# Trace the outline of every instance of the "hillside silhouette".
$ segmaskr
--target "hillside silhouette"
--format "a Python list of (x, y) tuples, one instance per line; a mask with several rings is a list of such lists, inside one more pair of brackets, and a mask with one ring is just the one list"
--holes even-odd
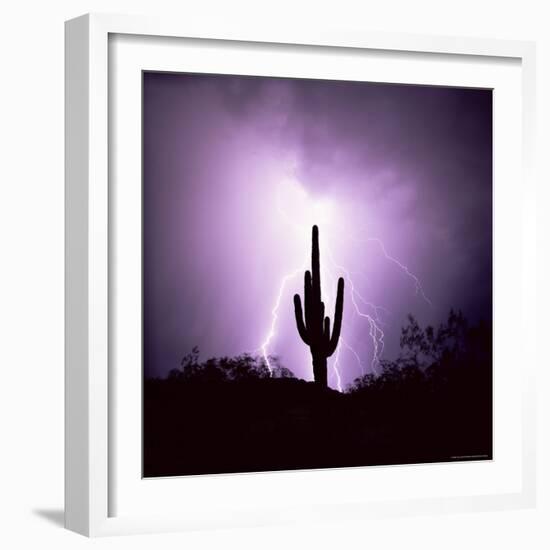
[(401, 352), (394, 361), (381, 361), (378, 375), (370, 374), (357, 379), (342, 393), (315, 383), (297, 379), (289, 369), (271, 357), (272, 377), (262, 358), (245, 355), (233, 358), (214, 358), (201, 362), (197, 347), (184, 357), (180, 366), (163, 379), (145, 379), (143, 394), (143, 468), (145, 477), (303, 469), (436, 462), (454, 460), (492, 459), (492, 330), (484, 323), (471, 328), (460, 312), (451, 311), (447, 322), (436, 328), (422, 328), (411, 315), (401, 334)]

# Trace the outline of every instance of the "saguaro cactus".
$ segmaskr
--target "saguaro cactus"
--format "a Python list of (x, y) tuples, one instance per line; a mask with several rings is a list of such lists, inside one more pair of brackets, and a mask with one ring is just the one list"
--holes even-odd
[(318, 228), (315, 224), (312, 229), (312, 271), (305, 271), (304, 290), (304, 301), (305, 317), (303, 313), (301, 299), (297, 293), (294, 297), (294, 304), (297, 329), (304, 343), (310, 347), (312, 358), (314, 378), (315, 382), (323, 387), (327, 387), (327, 359), (336, 351), (341, 330), (344, 294), (344, 278), (339, 278), (338, 283), (334, 323), (331, 336), (330, 331), (330, 318), (325, 316), (325, 306), (321, 299), (320, 264), (319, 241)]

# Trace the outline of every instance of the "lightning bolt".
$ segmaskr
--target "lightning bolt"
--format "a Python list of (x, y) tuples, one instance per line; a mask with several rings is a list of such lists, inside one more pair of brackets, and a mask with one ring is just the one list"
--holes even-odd
[[(370, 362), (370, 369), (373, 374), (378, 374), (377, 368), (384, 350), (384, 339), (385, 335), (383, 330), (384, 322), (381, 317), (380, 313), (389, 314), (387, 309), (364, 298), (357, 288), (351, 275), (351, 271), (336, 262), (327, 243), (326, 248), (329, 260), (336, 274), (340, 273), (344, 275), (350, 289), (350, 296), (355, 314), (367, 323), (369, 336), (372, 343), (372, 358)], [(259, 349), (271, 376), (273, 375), (273, 367), (269, 358), (269, 349), (276, 334), (276, 329), (279, 316), (279, 312), (286, 288), (290, 280), (304, 272), (308, 261), (304, 261), (303, 266), (292, 271), (283, 276), (271, 312), (271, 323), (268, 331)], [(351, 238), (351, 240), (362, 243), (373, 242), (377, 244), (386, 260), (394, 264), (413, 281), (416, 295), (420, 295), (423, 300), (431, 306), (432, 302), (426, 296), (419, 278), (405, 265), (396, 258), (389, 254), (383, 242), (378, 238), (371, 238), (360, 240)], [(359, 367), (361, 374), (365, 375), (365, 366), (359, 354), (348, 341), (340, 337), (339, 343), (332, 365), (332, 371), (338, 391), (342, 391), (342, 379), (340, 371), (340, 364), (343, 348), (353, 355)], [(294, 222), (287, 213), (282, 203), (280, 193), (277, 197), (277, 208), (284, 222), (302, 234), (307, 229)], [(334, 282), (336, 277), (332, 270), (324, 272)], [(326, 294), (330, 297), (330, 292)]]
[(383, 255), (386, 259), (394, 264), (408, 276), (413, 281), (415, 288), (415, 294), (420, 295), (425, 302), (433, 308), (433, 304), (424, 292), (421, 282), (417, 276), (409, 270), (409, 268), (397, 259), (389, 254), (384, 244), (379, 238), (372, 237), (364, 240), (351, 239), (357, 242), (375, 242), (379, 247)]
[(340, 373), (338, 367), (342, 345), (341, 347), (340, 343), (341, 345), (341, 339), (337, 347), (336, 354), (333, 364), (333, 371), (336, 378), (336, 385), (339, 392), (342, 392), (342, 386)]
[(336, 379), (336, 386), (339, 392), (343, 391), (340, 372), (339, 371), (339, 365), (342, 347), (344, 347), (353, 355), (359, 366), (361, 372), (361, 376), (365, 374), (365, 369), (362, 361), (359, 355), (356, 351), (346, 340), (341, 337), (339, 343), (336, 353), (333, 365), (333, 369), (332, 371)]
[[(369, 335), (371, 339), (373, 347), (373, 355), (371, 363), (371, 368), (374, 374), (377, 374), (377, 366), (384, 349), (384, 333), (378, 324), (381, 324), (378, 312), (382, 310), (387, 311), (380, 306), (377, 306), (366, 300), (357, 290), (349, 270), (335, 262), (331, 250), (327, 245), (327, 250), (330, 261), (336, 269), (343, 273), (348, 283), (350, 290), (351, 301), (357, 316), (367, 320), (369, 327)], [(372, 308), (374, 312), (374, 317), (360, 308), (356, 298), (357, 298), (365, 305)], [(358, 353), (348, 344), (344, 342), (341, 337), (340, 341), (359, 359)], [(334, 368), (338, 368), (338, 361), (334, 360)], [(364, 370), (360, 361), (362, 375)]]
[(285, 288), (288, 282), (302, 272), (306, 268), (302, 267), (284, 276), (279, 287), (279, 290), (275, 300), (275, 303), (271, 311), (271, 316), (272, 318), (270, 327), (268, 332), (264, 339), (264, 340), (259, 349), (261, 350), (263, 358), (271, 377), (273, 374), (273, 368), (269, 360), (268, 349), (271, 342), (275, 335), (275, 331), (278, 318), (278, 314)]
[(357, 352), (348, 344), (346, 340), (342, 340), (342, 344), (354, 355), (359, 366), (362, 374), (365, 374), (365, 371), (364, 366)]

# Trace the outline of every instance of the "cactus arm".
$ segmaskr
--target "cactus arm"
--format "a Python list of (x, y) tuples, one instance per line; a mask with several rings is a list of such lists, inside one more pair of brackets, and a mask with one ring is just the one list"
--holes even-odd
[(321, 342), (323, 338), (323, 322), (325, 315), (325, 307), (324, 302), (321, 302), (319, 306), (319, 310), (318, 310), (316, 326), (318, 336), (320, 340)]
[(325, 341), (328, 342), (330, 341), (330, 319), (327, 315), (324, 320), (324, 329), (323, 336)]
[(305, 324), (304, 325), (302, 306), (300, 297), (297, 293), (294, 297), (294, 303), (296, 322), (298, 331), (300, 336), (306, 345), (310, 345), (308, 334)]
[(338, 283), (337, 296), (335, 310), (335, 315), (333, 327), (333, 332), (328, 346), (327, 355), (329, 357), (333, 354), (337, 347), (340, 336), (342, 322), (343, 312), (344, 288), (344, 279), (339, 277)]

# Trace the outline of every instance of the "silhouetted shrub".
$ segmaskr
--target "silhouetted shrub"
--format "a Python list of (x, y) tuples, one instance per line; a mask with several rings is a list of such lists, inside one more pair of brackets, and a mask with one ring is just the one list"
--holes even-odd
[(200, 353), (198, 347), (194, 347), (190, 353), (183, 357), (179, 369), (172, 369), (167, 377), (171, 380), (190, 381), (209, 383), (234, 382), (257, 379), (295, 378), (294, 374), (287, 368), (280, 365), (277, 356), (268, 357), (271, 369), (271, 373), (263, 356), (256, 356), (246, 353), (236, 357), (210, 358), (202, 363), (198, 362)]

